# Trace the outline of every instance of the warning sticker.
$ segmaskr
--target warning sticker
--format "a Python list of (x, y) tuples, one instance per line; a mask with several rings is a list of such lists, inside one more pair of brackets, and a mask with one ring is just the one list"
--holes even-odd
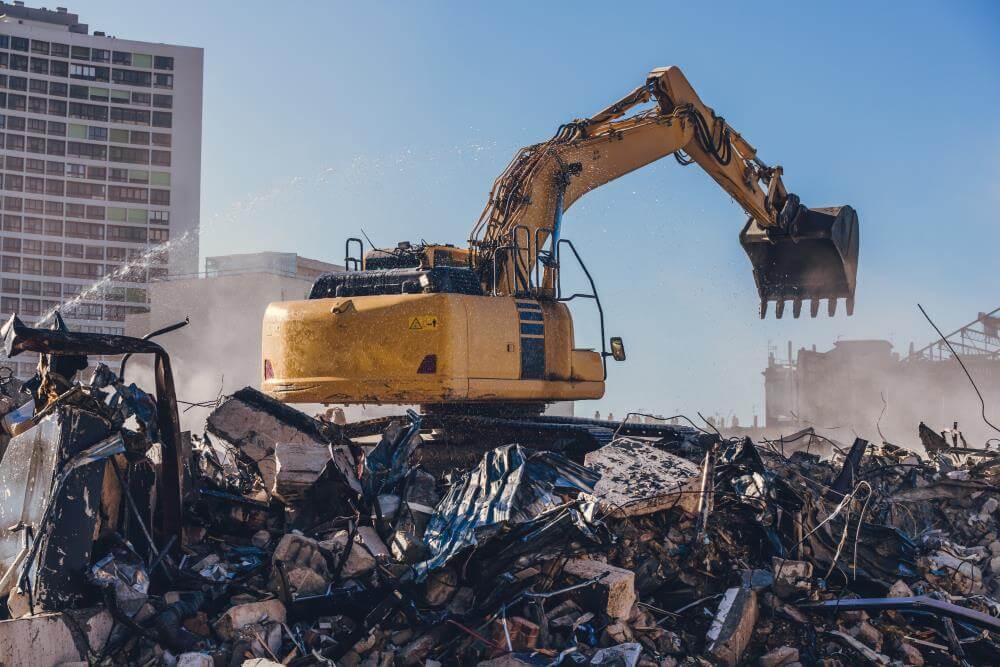
[(410, 331), (433, 331), (437, 329), (441, 326), (437, 316), (431, 315), (427, 315), (423, 316), (410, 318), (407, 329)]

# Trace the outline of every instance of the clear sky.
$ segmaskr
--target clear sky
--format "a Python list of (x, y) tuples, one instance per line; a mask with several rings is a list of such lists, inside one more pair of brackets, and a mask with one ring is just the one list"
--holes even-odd
[[(861, 254), (855, 317), (759, 321), (751, 268), (736, 239), (745, 215), (704, 173), (666, 159), (582, 198), (565, 216), (564, 229), (588, 262), (606, 303), (609, 333), (625, 337), (630, 360), (611, 369), (606, 399), (577, 410), (735, 413), (745, 422), (763, 407), (762, 375), (770, 346), (829, 345), (838, 338), (888, 338), (904, 353), (910, 341), (928, 343), (934, 335), (915, 306), (919, 300), (946, 330), (1000, 305), (1000, 4), (989, 2), (586, 3), (582, 2), (208, 2), (204, 0), (88, 0), (68, 4), (93, 28), (129, 38), (205, 47), (202, 255), (279, 249), (334, 262), (343, 259), (343, 239), (364, 230), (384, 246), (403, 239), (462, 243), (485, 202), (490, 185), (518, 147), (549, 138), (560, 123), (592, 113), (644, 81), (651, 67), (679, 64), (704, 100), (756, 145), (764, 162), (785, 166), (785, 184), (811, 206), (852, 204), (861, 216)], [(598, 345), (593, 320), (579, 313), (577, 342)]]

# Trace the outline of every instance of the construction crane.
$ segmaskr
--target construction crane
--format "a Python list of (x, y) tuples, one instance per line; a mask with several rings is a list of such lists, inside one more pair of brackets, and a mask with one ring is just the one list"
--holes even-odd
[[(797, 318), (806, 300), (814, 317), (825, 298), (831, 316), (843, 297), (849, 316), (853, 310), (858, 250), (858, 217), (850, 206), (809, 209), (784, 187), (781, 167), (764, 164), (751, 144), (701, 100), (677, 66), (652, 70), (643, 85), (593, 116), (561, 125), (553, 139), (521, 149), (494, 184), (487, 204), (471, 234), (468, 247), (402, 243), (395, 249), (365, 249), (361, 239), (347, 240), (346, 272), (318, 278), (307, 300), (273, 303), (267, 308), (263, 329), (263, 390), (287, 403), (382, 404), (421, 404), (428, 415), (448, 415), (451, 419), (499, 418), (535, 424), (546, 403), (603, 397), (608, 359), (625, 360), (622, 339), (605, 340), (604, 317), (595, 285), (571, 241), (563, 236), (563, 214), (582, 195), (629, 172), (672, 154), (681, 164), (698, 164), (744, 209), (748, 218), (738, 238), (751, 260), (763, 318), (771, 300), (780, 319), (789, 300)], [(592, 299), (600, 315), (602, 350), (577, 349), (567, 301)], [(568, 262), (579, 262), (590, 284), (589, 291), (566, 293), (560, 279), (560, 268)]]

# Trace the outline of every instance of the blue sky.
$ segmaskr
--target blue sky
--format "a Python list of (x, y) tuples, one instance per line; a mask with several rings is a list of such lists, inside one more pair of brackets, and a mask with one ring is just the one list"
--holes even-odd
[[(480, 211), (492, 182), (518, 147), (549, 138), (560, 123), (592, 113), (642, 82), (651, 67), (679, 64), (703, 98), (756, 146), (763, 161), (784, 165), (786, 185), (810, 206), (852, 204), (861, 219), (861, 256), (855, 317), (757, 320), (757, 300), (749, 265), (737, 241), (744, 214), (705, 174), (668, 159), (614, 182), (578, 202), (564, 219), (564, 234), (574, 240), (600, 285), (611, 334), (625, 337), (630, 360), (611, 369), (606, 399), (577, 410), (736, 413), (744, 422), (763, 409), (762, 371), (771, 344), (783, 352), (787, 340), (824, 349), (838, 338), (889, 338), (901, 350), (934, 337), (915, 305), (921, 301), (943, 329), (951, 329), (1000, 304), (997, 250), (1000, 246), (1000, 6), (995, 3), (712, 3), (709, 11), (694, 3), (410, 3), (134, 1), (89, 0), (72, 6), (91, 27), (129, 38), (202, 46), (206, 51), (201, 255), (276, 249), (339, 262), (344, 238), (364, 229), (380, 245), (407, 239), (462, 243)], [(597, 345), (593, 319), (582, 311), (577, 319), (578, 343)]]

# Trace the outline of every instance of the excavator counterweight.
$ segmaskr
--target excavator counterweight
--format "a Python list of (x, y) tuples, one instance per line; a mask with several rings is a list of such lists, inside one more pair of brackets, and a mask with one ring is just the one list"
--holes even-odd
[(853, 314), (859, 244), (858, 215), (852, 207), (846, 206), (810, 209), (802, 206), (786, 232), (765, 230), (750, 220), (740, 235), (740, 241), (750, 260), (761, 303), (760, 316), (765, 317), (769, 301), (775, 301), (775, 317), (782, 317), (786, 301), (792, 301), (794, 317), (799, 317), (803, 301), (810, 301), (810, 316), (816, 317), (821, 300), (828, 299), (828, 314), (835, 315), (837, 299), (845, 298), (847, 315)]

